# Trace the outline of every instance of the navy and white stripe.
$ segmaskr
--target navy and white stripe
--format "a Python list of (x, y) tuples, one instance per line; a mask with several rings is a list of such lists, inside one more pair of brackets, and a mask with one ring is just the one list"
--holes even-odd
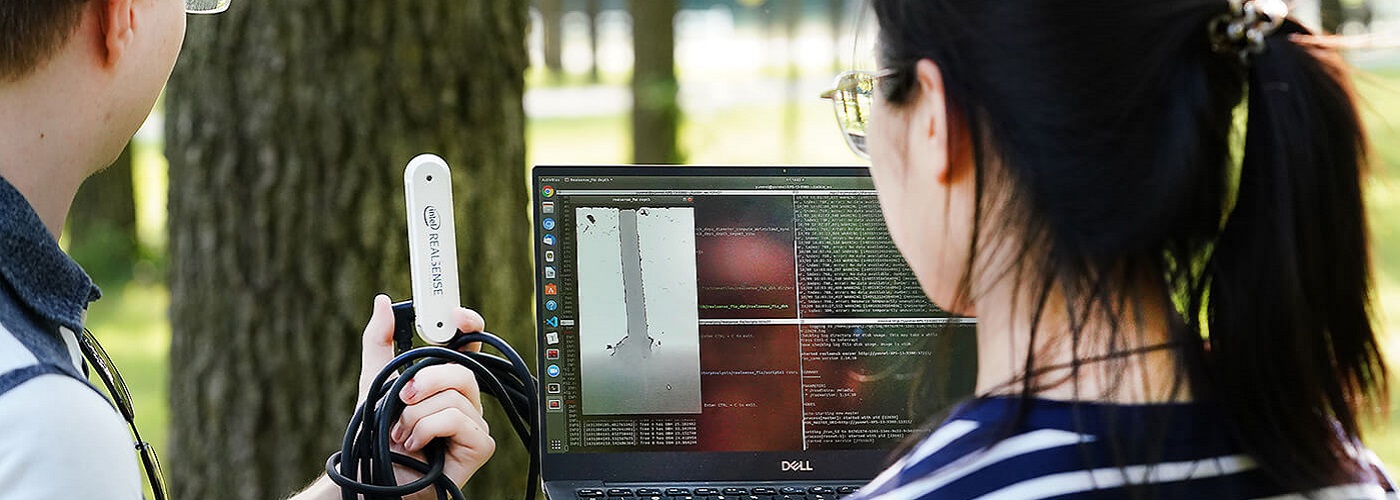
[[(849, 500), (875, 500), (1123, 498), (1136, 491), (1148, 498), (1202, 498), (1221, 499), (1296, 498), (1270, 481), (1252, 458), (1242, 452), (1223, 430), (1218, 416), (1201, 404), (1117, 405), (1031, 399), (1023, 425), (1008, 429), (1019, 409), (1019, 400), (1012, 398), (981, 398), (964, 404), (918, 445)], [(1373, 480), (1308, 492), (1310, 498), (1396, 498)]]

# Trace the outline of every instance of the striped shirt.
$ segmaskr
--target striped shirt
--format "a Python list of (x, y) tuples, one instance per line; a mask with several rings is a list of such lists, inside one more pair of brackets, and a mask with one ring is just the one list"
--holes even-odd
[[(1024, 424), (1008, 430), (1019, 408), (1018, 398), (993, 397), (973, 400), (958, 407), (946, 421), (896, 463), (848, 500), (869, 500), (1125, 498), (1161, 498), (1222, 499), (1302, 498), (1269, 481), (1255, 461), (1243, 452), (1220, 425), (1221, 418), (1201, 404), (1118, 405), (1031, 399)], [(1375, 465), (1378, 476), (1310, 492), (1311, 499), (1394, 499), (1394, 493), (1385, 490), (1382, 469)]]

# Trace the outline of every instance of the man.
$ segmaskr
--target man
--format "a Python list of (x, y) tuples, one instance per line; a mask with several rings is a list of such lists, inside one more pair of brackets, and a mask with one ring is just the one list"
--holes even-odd
[[(82, 333), (86, 307), (101, 294), (81, 268), (61, 251), (56, 241), (76, 191), (85, 178), (111, 163), (147, 116), (172, 69), (185, 31), (185, 7), (228, 3), (219, 0), (0, 0), (0, 451), (0, 499), (97, 498), (133, 499), (142, 497), (141, 465), (119, 408), (106, 400), (85, 377), (84, 354), (92, 345)], [(449, 438), (447, 474), (461, 484), (495, 451), (483, 419), (476, 381), (469, 369), (446, 364), (419, 372), (402, 398), (410, 405), (392, 435), (396, 450), (417, 453), (432, 437)], [(362, 398), (369, 380), (391, 359), (393, 318), (387, 297), (379, 296), (364, 335), (361, 382)], [(340, 498), (340, 490), (323, 476), (295, 499)], [(461, 308), (456, 319), (462, 331), (481, 331), (485, 323), (478, 314)]]

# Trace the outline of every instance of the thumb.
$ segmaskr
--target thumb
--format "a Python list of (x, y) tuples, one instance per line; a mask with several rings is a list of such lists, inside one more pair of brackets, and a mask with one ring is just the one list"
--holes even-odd
[(363, 337), (361, 371), (359, 381), (359, 392), (361, 401), (368, 390), (370, 385), (378, 374), (394, 357), (393, 335), (395, 322), (390, 299), (387, 295), (382, 294), (375, 296), (372, 314), (364, 330)]

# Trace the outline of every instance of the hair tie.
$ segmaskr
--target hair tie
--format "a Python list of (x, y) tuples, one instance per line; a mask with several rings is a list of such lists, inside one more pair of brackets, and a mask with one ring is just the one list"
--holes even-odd
[(1216, 18), (1210, 23), (1209, 30), (1211, 45), (1215, 52), (1226, 55), (1237, 55), (1242, 62), (1247, 62), (1250, 55), (1263, 53), (1266, 48), (1265, 39), (1279, 28), (1283, 24), (1289, 13), (1289, 6), (1282, 0), (1228, 0), (1229, 11)]

